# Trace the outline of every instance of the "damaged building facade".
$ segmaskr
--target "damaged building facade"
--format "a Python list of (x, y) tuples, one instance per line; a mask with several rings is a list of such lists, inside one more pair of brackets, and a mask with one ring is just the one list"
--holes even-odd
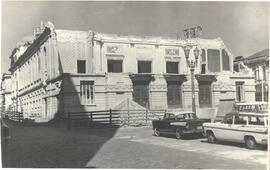
[(192, 94), (190, 70), (187, 65), (184, 49), (188, 45), (191, 49), (188, 57), (194, 58), (193, 50), (197, 47), (200, 51), (195, 70), (195, 93), (197, 116), (203, 118), (215, 118), (220, 101), (233, 99), (237, 102), (255, 102), (255, 88), (254, 75), (248, 69), (238, 73), (233, 73), (233, 57), (221, 39), (209, 39), (193, 38), (185, 40), (161, 37), (150, 37), (122, 36), (98, 33), (93, 31), (76, 31), (55, 29), (53, 24), (49, 22), (35, 29), (33, 38), (21, 43), (14, 50), (11, 56), (11, 66), (9, 70), (12, 74), (12, 109), (23, 113), (23, 117), (33, 119), (37, 122), (45, 122), (57, 117), (63, 117), (69, 112), (76, 112), (115, 109), (120, 109), (128, 101), (132, 102), (137, 108), (162, 109), (182, 111), (191, 110), (192, 106)]
[(253, 71), (255, 78), (255, 87), (256, 91), (255, 98), (256, 101), (268, 102), (269, 96), (269, 90), (268, 92), (269, 86), (268, 84), (269, 80), (269, 49), (265, 49), (265, 50), (260, 51), (252, 55), (247, 57), (239, 56), (235, 58), (234, 63), (234, 70), (237, 72), (241, 71), (241, 69), (245, 69), (242, 65), (248, 66)]

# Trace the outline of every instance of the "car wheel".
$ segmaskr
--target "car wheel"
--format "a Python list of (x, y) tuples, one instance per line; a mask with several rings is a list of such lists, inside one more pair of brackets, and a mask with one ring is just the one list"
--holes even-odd
[(251, 149), (255, 149), (256, 147), (256, 142), (254, 138), (252, 137), (247, 137), (245, 141), (247, 148)]
[(154, 135), (156, 136), (160, 136), (160, 132), (158, 128), (155, 128), (154, 131)]
[(176, 139), (181, 139), (182, 138), (182, 134), (180, 130), (178, 129), (177, 128), (175, 133)]
[(208, 142), (211, 143), (215, 143), (216, 141), (215, 134), (214, 136), (213, 132), (208, 132), (207, 134)]

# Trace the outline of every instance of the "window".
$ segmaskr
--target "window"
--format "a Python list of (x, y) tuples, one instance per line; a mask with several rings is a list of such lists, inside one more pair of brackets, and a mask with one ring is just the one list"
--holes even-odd
[(211, 72), (220, 72), (220, 54), (219, 50), (210, 49), (206, 51), (209, 53), (207, 53), (208, 67), (208, 71)]
[(179, 83), (175, 81), (170, 81), (172, 82), (167, 82), (167, 98), (168, 108), (180, 108), (182, 103), (181, 100), (181, 87)]
[(230, 62), (228, 53), (223, 49), (222, 52), (222, 62), (223, 70), (230, 70)]
[(205, 49), (202, 49), (201, 58), (201, 64), (202, 62), (201, 67), (201, 74), (205, 74), (206, 72), (206, 62)]
[(152, 71), (151, 70), (151, 66), (152, 62), (150, 61), (138, 61), (138, 73), (151, 73)]
[(266, 81), (266, 67), (264, 66), (262, 66), (263, 72), (263, 80)]
[(117, 73), (121, 73), (122, 71), (122, 65), (123, 61), (121, 60), (109, 60), (107, 61), (108, 65), (108, 72)]
[(199, 82), (199, 103), (201, 107), (210, 107), (211, 105), (211, 82)]
[(236, 101), (239, 102), (243, 102), (244, 100), (244, 82), (236, 82)]
[(206, 64), (202, 64), (201, 67), (201, 74), (205, 74), (206, 72)]
[(202, 62), (206, 62), (205, 49), (202, 49), (201, 57), (202, 61)]
[(260, 80), (259, 73), (259, 69), (257, 67), (255, 70), (255, 80), (258, 81)]
[(86, 64), (85, 60), (78, 60), (77, 63), (77, 73), (86, 73), (86, 69), (85, 62)]
[(235, 72), (239, 72), (239, 65), (237, 64), (234, 65), (234, 70)]
[(40, 67), (40, 58), (41, 57), (37, 56), (38, 62), (38, 72), (40, 73), (41, 68)]
[(166, 73), (176, 73), (176, 75), (179, 71), (178, 69), (179, 63), (180, 62), (166, 62)]
[(81, 104), (94, 104), (94, 81), (80, 81), (80, 96)]
[(133, 91), (132, 96), (133, 94), (133, 100), (139, 104), (140, 105), (144, 107), (149, 107), (149, 91), (148, 84), (144, 81), (136, 81), (138, 82), (133, 82)]

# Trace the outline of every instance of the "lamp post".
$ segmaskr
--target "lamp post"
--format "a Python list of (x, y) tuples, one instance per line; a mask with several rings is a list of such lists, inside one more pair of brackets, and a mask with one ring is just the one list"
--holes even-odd
[(191, 74), (191, 78), (192, 94), (192, 111), (196, 114), (195, 98), (195, 94), (194, 77), (194, 71), (197, 66), (197, 62), (200, 50), (199, 52), (199, 50), (197, 46), (196, 47), (193, 51), (194, 52), (195, 60), (190, 58), (189, 55), (191, 47), (187, 45), (184, 49), (185, 56), (187, 64), (187, 65), (190, 69)]

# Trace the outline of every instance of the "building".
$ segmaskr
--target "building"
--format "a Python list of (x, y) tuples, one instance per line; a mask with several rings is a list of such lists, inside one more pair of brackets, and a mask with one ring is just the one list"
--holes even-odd
[(265, 49), (250, 56), (245, 58), (241, 56), (235, 58), (234, 63), (234, 70), (238, 72), (242, 69), (244, 68), (243, 65), (243, 64), (251, 68), (255, 76), (255, 81), (256, 87), (255, 85), (256, 91), (255, 100), (258, 101), (264, 101), (268, 102), (269, 96), (268, 90), (269, 88), (269, 83), (268, 85), (269, 79), (269, 49)]
[(4, 112), (9, 111), (11, 108), (10, 107), (12, 103), (11, 98), (11, 87), (10, 89), (11, 83), (11, 74), (4, 73), (2, 76), (1, 89), (1, 108), (2, 106), (1, 111)]
[(33, 38), (23, 39), (14, 50), (11, 56), (11, 66), (9, 70), (12, 74), (12, 93), (13, 105), (19, 112), (23, 112), (24, 118), (31, 118), (38, 122), (48, 121), (57, 117), (65, 117), (67, 112), (77, 112), (121, 108), (127, 101), (131, 101), (133, 106), (137, 108), (180, 110), (191, 110), (192, 104), (192, 95), (190, 71), (187, 65), (184, 50), (186, 46), (192, 47), (189, 56), (195, 60), (193, 50), (197, 47), (200, 51), (200, 56), (196, 59), (195, 80), (195, 93), (197, 116), (204, 118), (214, 118), (220, 101), (224, 101), (234, 99), (238, 102), (253, 102), (255, 98), (255, 90), (254, 77), (250, 71), (237, 73), (233, 73), (233, 57), (221, 39), (210, 39), (192, 38), (185, 40), (162, 37), (152, 37), (122, 36), (98, 33), (93, 31), (76, 31), (55, 29), (53, 24), (49, 22), (35, 29)]

